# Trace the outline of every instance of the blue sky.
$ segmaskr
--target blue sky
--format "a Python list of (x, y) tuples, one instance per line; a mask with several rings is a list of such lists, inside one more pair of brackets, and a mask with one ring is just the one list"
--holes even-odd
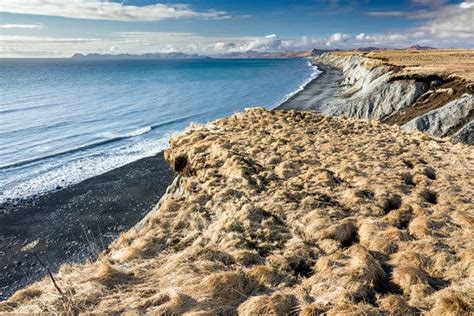
[(471, 47), (474, 40), (474, 0), (463, 1), (447, 0), (411, 0), (391, 1), (369, 0), (310, 0), (298, 1), (287, 0), (259, 1), (203, 0), (179, 1), (125, 0), (121, 1), (87, 0), (68, 1), (64, 0), (1, 0), (0, 5), (0, 56), (40, 56), (45, 57), (68, 56), (76, 52), (121, 53), (165, 52), (178, 51), (209, 54), (246, 50), (275, 51), (306, 50), (314, 47), (323, 48), (352, 48), (362, 46), (400, 47), (416, 44), (444, 47)]

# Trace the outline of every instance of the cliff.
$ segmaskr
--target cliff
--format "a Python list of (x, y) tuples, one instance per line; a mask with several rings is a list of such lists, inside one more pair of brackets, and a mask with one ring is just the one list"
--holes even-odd
[(55, 279), (65, 295), (60, 296), (48, 278), (32, 285), (0, 304), (0, 311), (23, 313), (40, 312), (123, 312), (169, 314), (237, 314), (246, 315), (269, 314), (333, 315), (378, 314), (467, 314), (473, 306), (474, 257), (472, 252), (474, 224), (472, 209), (474, 164), (472, 147), (417, 133), (408, 133), (399, 128), (371, 121), (324, 116), (318, 113), (254, 109), (202, 126), (194, 126), (171, 140), (165, 157), (179, 175), (155, 209), (133, 229), (124, 234), (95, 262), (62, 267)]
[[(474, 84), (471, 77), (474, 72), (471, 64), (462, 59), (467, 57), (468, 61), (474, 57), (473, 52), (449, 52), (432, 50), (428, 52), (412, 52), (406, 51), (388, 52), (372, 52), (368, 54), (341, 52), (323, 54), (315, 58), (317, 62), (339, 68), (343, 71), (342, 92), (338, 95), (322, 104), (318, 110), (329, 115), (343, 116), (359, 118), (373, 118), (387, 123), (400, 125), (407, 130), (418, 130), (440, 137), (450, 137), (455, 142), (460, 141), (473, 144), (472, 122), (474, 118)], [(462, 61), (466, 64), (465, 68), (460, 68)]]

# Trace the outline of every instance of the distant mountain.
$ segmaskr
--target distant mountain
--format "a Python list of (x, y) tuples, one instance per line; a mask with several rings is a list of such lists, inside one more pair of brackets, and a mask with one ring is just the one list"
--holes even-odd
[(243, 52), (235, 52), (217, 55), (212, 57), (225, 58), (233, 58), (237, 59), (242, 58), (264, 58), (262, 59), (269, 58), (267, 59), (274, 58), (303, 58), (312, 56), (311, 51), (291, 52), (261, 52), (251, 50)]
[[(70, 58), (78, 60), (104, 60), (127, 59), (198, 59), (221, 58), (247, 59), (290, 58), (303, 58), (315, 56), (330, 52), (341, 51), (345, 51), (340, 49), (323, 49), (315, 48), (310, 51), (288, 52), (262, 52), (250, 50), (243, 52), (236, 52), (214, 55), (212, 57), (195, 54), (187, 54), (178, 52), (174, 53), (157, 53), (135, 54), (86, 54), (75, 54)], [(384, 48), (372, 47), (362, 47), (354, 49), (354, 51), (365, 52), (369, 52), (377, 50), (384, 50)], [(414, 45), (404, 49), (409, 50), (429, 50), (434, 48), (426, 46)]]
[(215, 55), (211, 57), (196, 54), (174, 53), (149, 53), (136, 55), (134, 54), (119, 54), (115, 55), (111, 54), (75, 54), (70, 58), (78, 60), (83, 60), (126, 59), (198, 59), (221, 58), (249, 58), (247, 59), (256, 58), (303, 58), (312, 56), (311, 51), (291, 52), (261, 52), (249, 50), (244, 52), (237, 52)]
[[(312, 50), (312, 56), (317, 56), (325, 53), (339, 51), (349, 51), (364, 52), (369, 53), (367, 52), (388, 50), (391, 48), (372, 47), (368, 46), (370, 47), (361, 47), (353, 49), (342, 50), (340, 49), (320, 49), (316, 48)], [(419, 51), (430, 50), (435, 49), (435, 48), (427, 46), (414, 45), (406, 48), (396, 49), (398, 48), (393, 48), (391, 49), (400, 50), (408, 50)]]
[(360, 48), (356, 48), (355, 51), (364, 52), (369, 52), (379, 50), (386, 50), (386, 48), (372, 47), (358, 47)]
[(116, 54), (118, 55), (110, 54), (88, 54), (86, 55), (78, 53), (80, 54), (74, 54), (70, 59), (83, 60), (105, 60), (128, 59), (208, 59), (211, 57), (196, 54), (174, 53), (157, 53), (135, 54)]
[(311, 52), (311, 56), (318, 56), (325, 53), (337, 51), (343, 51), (340, 49), (322, 49), (314, 48)]
[(435, 48), (427, 46), (413, 45), (404, 49), (409, 50), (431, 50), (435, 49)]

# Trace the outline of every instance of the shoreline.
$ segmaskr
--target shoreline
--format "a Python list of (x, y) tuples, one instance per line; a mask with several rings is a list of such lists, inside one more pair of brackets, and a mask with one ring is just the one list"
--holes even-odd
[(123, 166), (85, 180), (79, 183), (54, 192), (47, 193), (34, 199), (18, 200), (16, 206), (11, 205), (8, 212), (0, 215), (0, 287), (0, 300), (5, 299), (21, 288), (42, 278), (45, 274), (32, 256), (21, 252), (21, 248), (29, 242), (38, 239), (37, 253), (54, 273), (64, 263), (82, 262), (88, 259), (94, 259), (97, 253), (103, 250), (122, 232), (127, 230), (141, 220), (156, 204), (174, 178), (174, 174), (165, 160), (162, 151), (155, 156), (143, 158)]
[[(38, 199), (48, 195), (53, 194), (92, 178), (102, 175), (103, 174), (97, 174), (89, 178), (86, 178), (76, 183), (64, 185), (60, 185), (54, 190), (36, 192), (30, 195), (14, 197), (7, 197), (2, 201), (0, 201), (0, 216), (7, 214), (11, 211), (13, 211), (19, 207), (23, 207), (27, 205), (34, 205)], [(322, 77), (327, 76), (327, 71), (337, 71), (337, 68), (320, 64), (313, 63), (308, 66), (312, 68), (317, 67), (305, 82), (299, 87), (285, 96), (275, 105), (267, 108), (270, 110), (286, 109), (287, 104), (292, 102), (295, 98), (299, 98), (301, 94), (312, 87), (317, 82), (319, 82)], [(0, 169), (20, 166), (36, 161), (61, 155), (75, 151), (82, 150), (108, 142), (114, 141), (116, 139), (108, 139), (101, 142), (85, 145), (81, 147), (48, 156), (16, 162), (11, 164), (0, 166)], [(122, 167), (135, 162), (139, 160), (135, 160), (123, 165)], [(313, 76), (315, 71), (319, 73), (314, 78)], [(106, 172), (112, 171), (121, 167), (117, 167)], [(294, 109), (298, 109), (302, 110), (304, 108), (295, 107)], [(117, 139), (125, 137), (120, 135)], [(154, 128), (154, 126), (149, 126), (148, 128)]]
[(318, 63), (316, 65), (321, 72), (319, 75), (310, 81), (299, 91), (291, 96), (273, 109), (278, 110), (304, 110), (302, 111), (310, 110), (321, 111), (326, 101), (332, 98), (340, 91), (340, 87), (338, 83), (342, 80), (342, 71), (334, 67)]
[[(17, 290), (45, 276), (44, 271), (40, 269), (31, 255), (26, 255), (19, 250), (26, 244), (39, 238), (38, 253), (52, 271), (56, 272), (62, 264), (82, 262), (85, 260), (94, 259), (97, 253), (105, 249), (122, 231), (126, 231), (139, 222), (158, 202), (174, 179), (174, 173), (163, 157), (163, 150), (154, 156), (146, 157), (84, 180), (76, 184), (37, 196), (15, 199), (0, 204), (0, 248), (7, 249), (0, 253), (0, 300), (7, 298)], [(311, 79), (273, 109), (303, 109), (293, 104), (309, 93), (321, 92), (329, 85), (334, 85), (334, 75), (336, 68), (318, 64), (316, 69), (322, 72), (317, 76)], [(324, 82), (329, 78), (331, 82)]]

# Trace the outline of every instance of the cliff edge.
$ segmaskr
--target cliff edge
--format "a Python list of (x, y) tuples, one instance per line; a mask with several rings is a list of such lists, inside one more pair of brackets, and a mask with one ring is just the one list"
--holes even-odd
[(343, 74), (341, 93), (321, 104), (317, 110), (330, 115), (360, 118), (373, 118), (389, 124), (401, 125), (404, 129), (422, 131), (438, 137), (449, 137), (454, 142), (474, 143), (474, 130), (473, 126), (474, 114), (474, 64), (470, 61), (474, 60), (474, 51), (450, 50), (431, 50), (427, 52), (397, 51), (384, 51), (367, 53), (353, 52), (338, 52), (322, 54), (316, 58), (316, 62), (339, 68)]
[(171, 140), (165, 157), (179, 175), (155, 209), (133, 229), (124, 234), (95, 262), (62, 267), (55, 278), (64, 295), (59, 294), (49, 279), (31, 285), (0, 304), (0, 312), (123, 312), (169, 314), (255, 314), (348, 315), (385, 313), (402, 314), (423, 313), (431, 315), (466, 314), (473, 308), (474, 279), (473, 248), (474, 218), (472, 210), (474, 164), (472, 147), (417, 133), (408, 133), (397, 127), (370, 121), (325, 116), (310, 112), (251, 110), (202, 126), (195, 126)]

